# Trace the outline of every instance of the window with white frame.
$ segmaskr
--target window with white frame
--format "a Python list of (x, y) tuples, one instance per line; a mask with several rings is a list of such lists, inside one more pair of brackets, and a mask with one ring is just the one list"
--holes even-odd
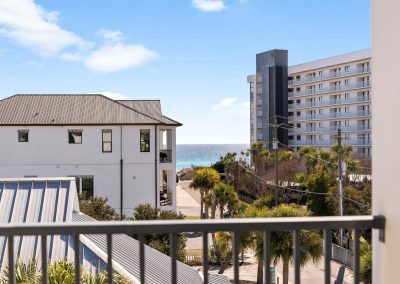
[(108, 153), (112, 152), (112, 130), (110, 129), (103, 129), (102, 132), (102, 152), (104, 153)]

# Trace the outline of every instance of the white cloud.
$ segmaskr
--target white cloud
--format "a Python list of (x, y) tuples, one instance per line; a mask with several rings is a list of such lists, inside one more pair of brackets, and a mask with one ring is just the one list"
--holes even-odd
[(218, 12), (222, 10), (226, 9), (226, 7), (223, 0), (192, 0), (192, 3), (193, 7), (205, 12)]
[(0, 0), (0, 34), (13, 40), (20, 44), (33, 50), (43, 56), (57, 56), (64, 48), (73, 47), (80, 49), (90, 45), (75, 34), (69, 31), (63, 29), (57, 24), (59, 13), (54, 11), (46, 11), (43, 9), (32, 0)]
[(95, 94), (101, 94), (112, 99), (117, 100), (125, 100), (129, 99), (129, 97), (123, 94), (116, 92), (104, 91), (102, 92), (98, 92)]
[(60, 55), (60, 59), (67, 61), (78, 61), (82, 60), (83, 56), (82, 54), (78, 52), (74, 53), (65, 52)]
[(119, 42), (124, 38), (122, 32), (118, 30), (115, 30), (103, 29), (99, 31), (99, 33), (108, 43), (112, 43)]
[(211, 107), (212, 110), (221, 112), (225, 114), (244, 115), (248, 115), (250, 110), (250, 102), (248, 101), (243, 102), (239, 102), (237, 98), (226, 98)]
[(84, 40), (74, 33), (63, 29), (58, 24), (59, 12), (55, 11), (46, 11), (32, 0), (0, 0), (0, 35), (12, 39), (17, 43), (30, 49), (44, 57), (52, 57), (56, 56), (65, 61), (82, 61), (86, 67), (92, 70), (102, 72), (113, 72), (139, 66), (158, 55), (157, 53), (139, 44), (122, 44), (124, 37), (122, 32), (118, 30), (103, 29), (98, 32), (106, 41), (103, 45), (94, 49), (94, 44)]
[(131, 68), (140, 66), (145, 63), (145, 62), (154, 58), (158, 55), (156, 52), (146, 48), (142, 45), (126, 45), (120, 43), (104, 46), (98, 49), (93, 52), (86, 58), (85, 63), (86, 67), (92, 70), (100, 72), (113, 72)]
[(214, 110), (220, 110), (228, 108), (234, 106), (238, 99), (236, 98), (225, 98), (216, 104), (211, 107), (213, 111)]

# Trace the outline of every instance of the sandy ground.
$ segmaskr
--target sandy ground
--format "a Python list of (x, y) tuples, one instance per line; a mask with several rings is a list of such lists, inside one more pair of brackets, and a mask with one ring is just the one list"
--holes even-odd
[[(187, 216), (200, 216), (200, 195), (198, 191), (190, 188), (190, 181), (182, 181), (177, 184), (177, 210), (180, 211)], [(301, 279), (302, 283), (311, 284), (315, 284), (324, 283), (324, 275), (323, 260), (316, 264), (311, 263), (302, 268), (301, 273)], [(353, 283), (352, 271), (333, 261), (331, 263), (331, 283), (336, 284), (342, 284)], [(257, 278), (257, 263), (252, 254), (246, 254), (244, 263), (240, 268), (240, 279), (255, 282)], [(196, 237), (192, 238), (188, 238), (187, 247), (188, 250), (200, 250), (202, 247), (202, 242), (201, 237)], [(279, 263), (276, 267), (276, 277), (279, 278), (279, 283), (282, 283), (282, 264)], [(231, 266), (223, 273), (233, 280), (233, 270)], [(293, 267), (290, 265), (289, 272), (289, 283), (293, 283)], [(212, 273), (218, 273), (218, 267), (209, 271)], [(201, 266), (197, 269), (201, 270)], [(211, 238), (208, 242), (211, 243)]]

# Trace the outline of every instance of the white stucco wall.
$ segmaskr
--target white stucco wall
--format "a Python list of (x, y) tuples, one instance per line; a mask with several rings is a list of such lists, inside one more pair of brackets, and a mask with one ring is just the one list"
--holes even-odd
[(379, 284), (394, 283), (400, 283), (399, 257), (400, 253), (400, 192), (397, 181), (400, 169), (399, 132), (400, 128), (399, 119), (399, 112), (400, 98), (398, 69), (400, 65), (399, 55), (400, 47), (400, 19), (399, 15), (400, 7), (400, 0), (372, 0), (372, 60), (373, 65), (372, 84), (372, 90), (374, 97), (372, 104), (373, 118), (372, 116), (373, 162), (373, 215), (381, 214), (386, 217), (385, 243), (379, 242), (377, 231), (373, 236), (373, 283)]
[[(123, 158), (123, 203), (124, 213), (130, 215), (134, 206), (143, 203), (155, 204), (158, 197), (158, 184), (161, 167), (173, 170), (175, 175), (175, 154), (172, 163), (162, 165), (158, 164), (159, 157), (155, 155), (155, 125), (148, 126), (59, 126), (1, 127), (0, 152), (0, 177), (6, 178), (11, 177), (37, 176), (42, 177), (82, 176), (86, 175), (94, 176), (94, 195), (109, 198), (109, 204), (120, 212), (120, 159)], [(112, 129), (112, 153), (102, 153), (102, 129)], [(140, 138), (140, 129), (150, 129), (150, 152), (140, 152), (139, 142)], [(78, 129), (83, 130), (83, 144), (68, 144), (68, 129)], [(29, 129), (29, 143), (18, 142), (18, 130), (22, 129)], [(175, 140), (175, 130), (173, 126), (173, 152), (176, 153)], [(175, 192), (175, 182), (171, 187)], [(122, 130), (122, 149), (121, 146), (121, 128)]]

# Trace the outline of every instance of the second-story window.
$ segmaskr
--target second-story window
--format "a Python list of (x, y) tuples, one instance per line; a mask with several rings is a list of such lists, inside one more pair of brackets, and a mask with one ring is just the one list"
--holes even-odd
[(82, 144), (82, 130), (69, 130), (68, 133), (68, 140), (69, 144)]
[(18, 130), (18, 142), (28, 142), (29, 138), (29, 131), (27, 130)]
[(150, 129), (141, 129), (140, 132), (140, 152), (150, 152)]
[(102, 132), (102, 152), (107, 153), (112, 152), (112, 130), (110, 129), (103, 129)]

